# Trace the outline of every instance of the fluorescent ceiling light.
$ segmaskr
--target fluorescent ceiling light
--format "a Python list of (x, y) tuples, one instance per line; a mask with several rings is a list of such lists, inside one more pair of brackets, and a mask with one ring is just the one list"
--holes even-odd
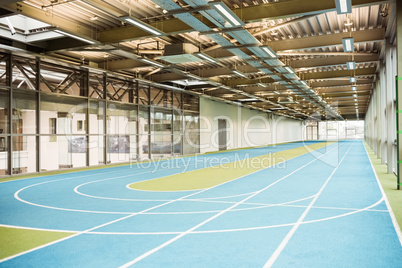
[(287, 66), (288, 67), (284, 67), (285, 69), (286, 70), (290, 73), (294, 73), (294, 71), (291, 67)]
[(357, 98), (355, 98), (354, 101), (357, 102)]
[(270, 57), (275, 58), (277, 58), (278, 57), (276, 53), (271, 49), (268, 47), (264, 47), (262, 48)]
[(243, 77), (247, 78), (248, 77), (244, 74), (240, 72), (235, 70), (235, 71), (232, 72), (234, 73), (242, 77)]
[(201, 79), (200, 78), (196, 76), (191, 74), (187, 74), (187, 76), (197, 80)]
[(53, 31), (63, 35), (71, 37), (78, 40), (92, 44), (94, 44), (98, 42), (88, 39), (75, 35), (59, 30), (58, 30)]
[(262, 83), (257, 83), (257, 85), (263, 87), (267, 87), (267, 85)]
[(202, 58), (203, 59), (208, 61), (212, 63), (218, 63), (218, 61), (211, 57), (202, 53), (195, 53), (196, 56), (197, 54), (197, 56)]
[(357, 94), (352, 95), (356, 98), (357, 98)]
[(275, 94), (280, 94), (280, 92), (276, 90), (272, 92)]
[(355, 77), (351, 77), (350, 80), (351, 83), (353, 83), (357, 82), (357, 78)]
[(10, 30), (11, 34), (12, 35), (16, 34), (16, 31), (13, 26), (8, 17), (5, 18), (5, 19), (7, 23)]
[(302, 80), (301, 83), (306, 86), (308, 86), (308, 83), (306, 81)]
[(355, 62), (347, 62), (347, 69), (350, 70), (355, 70), (356, 69), (356, 65)]
[(351, 0), (335, 0), (337, 14), (344, 14), (351, 13), (352, 11)]
[(356, 92), (357, 88), (356, 86), (352, 86), (351, 88), (354, 92), (355, 90)]
[(245, 24), (242, 20), (235, 15), (224, 3), (220, 2), (215, 2), (208, 4), (214, 9), (232, 25), (230, 26), (244, 26)]
[(183, 80), (175, 80), (171, 81), (172, 83), (177, 84), (184, 86), (195, 86), (208, 84), (204, 82), (199, 80), (191, 80), (185, 79)]
[(157, 62), (155, 62), (151, 60), (143, 58), (141, 60), (146, 63), (148, 63), (155, 66), (162, 68), (166, 67), (165, 66)]
[(343, 38), (342, 41), (344, 52), (353, 52), (354, 50), (354, 39), (353, 37), (349, 37), (347, 38)]
[(137, 27), (141, 28), (141, 29), (150, 33), (154, 35), (159, 36), (164, 34), (163, 32), (141, 21), (132, 17), (128, 16), (129, 17), (120, 17), (120, 19), (129, 23)]
[(244, 99), (239, 99), (237, 100), (243, 102), (254, 101), (258, 101), (258, 99), (252, 98), (248, 98)]

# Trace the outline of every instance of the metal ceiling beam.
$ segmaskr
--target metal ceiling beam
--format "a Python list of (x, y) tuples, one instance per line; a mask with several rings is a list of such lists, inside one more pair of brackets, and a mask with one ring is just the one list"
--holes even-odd
[[(293, 61), (291, 61), (290, 66), (295, 69), (308, 68), (324, 67), (329, 66), (340, 65), (344, 65), (346, 62), (351, 60), (351, 56), (341, 55), (343, 56), (338, 56), (324, 57), (308, 59), (301, 59)], [(379, 54), (375, 54), (377, 55), (364, 55), (354, 56), (354, 60), (356, 63), (377, 62), (379, 59)]]
[[(244, 21), (248, 21), (252, 22), (256, 21), (260, 21), (263, 19), (277, 19), (289, 17), (293, 17), (305, 15), (320, 14), (325, 12), (334, 11), (336, 10), (335, 1), (331, 0), (307, 0), (309, 1), (301, 0), (295, 0), (291, 1), (287, 1), (274, 3), (270, 3), (256, 6), (243, 7), (236, 9), (232, 10), (236, 15)], [(386, 1), (376, 0), (352, 0), (352, 8), (360, 7), (372, 5), (376, 5), (384, 3), (389, 3), (394, 1), (390, 0)]]
[[(308, 73), (304, 73), (298, 76), (304, 80), (314, 80), (329, 79), (336, 78), (349, 77), (353, 74), (357, 76), (366, 76), (375, 75), (377, 69), (373, 67), (371, 68), (360, 68), (353, 71), (347, 70), (341, 70), (322, 72)], [(259, 83), (272, 83), (276, 81), (267, 77), (268, 78), (246, 79), (247, 78), (239, 79), (221, 80), (220, 82), (228, 86), (235, 87), (241, 85), (247, 85)]]
[(364, 30), (358, 31), (324, 35), (282, 40), (269, 42), (265, 45), (269, 45), (272, 50), (276, 51), (299, 50), (318, 48), (328, 47), (336, 45), (342, 46), (342, 38), (353, 36), (355, 44), (362, 43), (377, 41), (381, 41), (385, 39), (385, 28), (377, 28), (375, 29)]
[(108, 70), (113, 71), (131, 69), (136, 68), (149, 66), (150, 65), (139, 61), (138, 61), (131, 59), (122, 59), (124, 60), (110, 61), (109, 61), (105, 63), (99, 63), (99, 67)]
[(316, 79), (318, 80), (323, 79), (327, 79), (343, 77), (350, 77), (351, 75), (360, 76), (367, 76), (374, 75), (376, 74), (376, 70), (375, 66), (370, 68), (360, 68), (352, 71), (350, 70), (341, 70), (322, 72), (309, 73), (305, 73), (300, 77), (305, 80), (309, 80)]
[[(209, 78), (222, 75), (233, 75), (235, 74), (231, 71), (235, 68), (231, 69), (222, 67), (216, 67), (218, 68), (204, 69), (199, 69), (195, 71), (191, 71), (191, 74), (201, 77), (205, 78)], [(177, 80), (178, 76), (176, 74), (172, 73), (164, 73), (166, 74), (162, 74), (154, 75), (152, 78), (153, 81), (159, 81), (157, 82), (168, 81)], [(245, 74), (250, 73), (255, 73), (259, 71), (258, 69), (252, 66), (248, 65), (244, 65), (242, 66), (237, 66), (236, 69), (237, 70)], [(186, 78), (183, 75), (181, 79)]]
[[(326, 12), (335, 10), (335, 1), (310, 0), (308, 1), (302, 0), (296, 0), (292, 1), (288, 1), (245, 7), (231, 10), (245, 22), (260, 21), (266, 19), (274, 19), (294, 17), (305, 15), (320, 14)], [(129, 26), (121, 28), (103, 31), (99, 33), (99, 41), (103, 43), (109, 43), (141, 39), (152, 36), (148, 32), (144, 32), (133, 26)], [(190, 32), (195, 30), (180, 20), (176, 18), (152, 23), (148, 24), (162, 31), (169, 35)], [(374, 5), (392, 2), (392, 0), (353, 0), (353, 6), (356, 7)], [(200, 14), (194, 14), (193, 16), (208, 26), (212, 28), (216, 26)]]

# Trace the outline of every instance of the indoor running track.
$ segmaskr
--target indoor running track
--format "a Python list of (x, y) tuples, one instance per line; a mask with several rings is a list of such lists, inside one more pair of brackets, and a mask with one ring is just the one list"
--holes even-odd
[(357, 140), (333, 143), (309, 153), (302, 154), (276, 166), (272, 166), (206, 189), (182, 191), (151, 191), (135, 190), (128, 187), (131, 183), (159, 178), (185, 171), (204, 168), (217, 162), (209, 159), (223, 159), (234, 161), (297, 148), (315, 143), (292, 143), (268, 147), (243, 150), (160, 161), (147, 165), (124, 166), (17, 180), (0, 184), (0, 226), (68, 233), (66, 237), (0, 260), (0, 267), (226, 267), (402, 267), (402, 248), (384, 194), (374, 173), (363, 143)]

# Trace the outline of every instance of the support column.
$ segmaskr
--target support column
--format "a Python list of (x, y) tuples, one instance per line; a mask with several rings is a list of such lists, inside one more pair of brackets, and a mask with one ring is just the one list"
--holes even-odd
[(396, 24), (397, 24), (396, 28), (397, 34), (396, 32), (397, 44), (397, 69), (396, 84), (397, 90), (396, 88), (397, 98), (397, 159), (398, 163), (397, 167), (397, 189), (399, 190), (401, 185), (401, 181), (400, 177), (402, 176), (401, 171), (402, 173), (402, 159), (401, 161), (402, 153), (402, 139), (401, 141), (402, 135), (402, 100), (402, 5), (399, 0), (396, 4), (397, 13), (396, 18)]
[(392, 173), (394, 164), (393, 151), (393, 145), (395, 137), (394, 123), (395, 121), (393, 110), (393, 102), (394, 104), (393, 98), (394, 98), (393, 94), (394, 86), (392, 74), (392, 65), (393, 63), (392, 58), (392, 54), (390, 40), (387, 38), (385, 41), (385, 61), (386, 75), (385, 79), (386, 85), (386, 109), (387, 133), (386, 131), (387, 139), (387, 153), (386, 157), (387, 167), (387, 173)]
[(8, 165), (7, 167), (8, 171), (8, 175), (12, 176), (13, 174), (12, 170), (13, 164), (13, 151), (12, 147), (13, 133), (13, 125), (12, 123), (13, 119), (13, 115), (12, 111), (14, 107), (13, 108), (13, 103), (12, 101), (13, 97), (12, 82), (13, 78), (12, 73), (12, 59), (13, 55), (11, 54), (10, 53), (6, 63), (6, 65), (7, 85), (9, 89), (9, 96), (8, 100), (9, 104), (8, 115), (7, 114), (8, 120), (8, 126), (9, 134), (7, 142)]

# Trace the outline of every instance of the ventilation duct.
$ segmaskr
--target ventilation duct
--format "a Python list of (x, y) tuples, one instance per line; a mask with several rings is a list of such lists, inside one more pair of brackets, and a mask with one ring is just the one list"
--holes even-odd
[(200, 51), (197, 47), (192, 44), (188, 43), (181, 43), (179, 44), (166, 45), (165, 48), (164, 55), (157, 58), (173, 64), (174, 64), (197, 62), (203, 61), (204, 60), (192, 54)]

